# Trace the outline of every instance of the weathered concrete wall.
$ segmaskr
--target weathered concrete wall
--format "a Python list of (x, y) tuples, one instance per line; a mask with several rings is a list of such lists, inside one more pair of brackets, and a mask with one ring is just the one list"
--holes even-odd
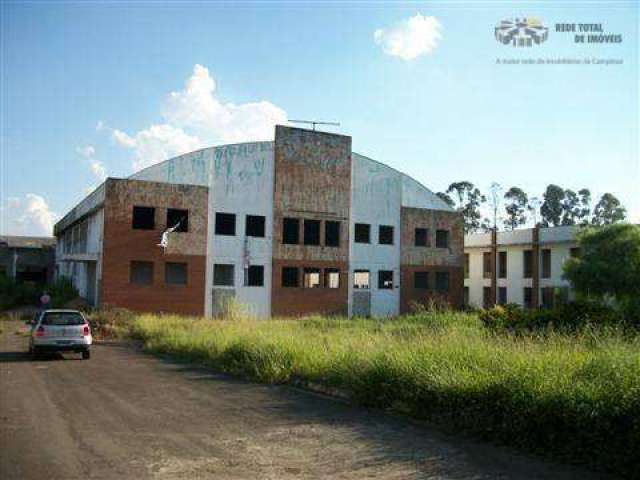
[[(395, 170), (378, 162), (357, 154), (353, 154), (353, 168), (351, 219), (350, 224), (363, 223), (371, 225), (371, 243), (355, 243), (353, 228), (350, 234), (350, 279), (353, 279), (355, 270), (370, 270), (370, 315), (375, 316), (397, 315), (399, 311), (400, 291), (400, 215), (402, 195), (402, 174)], [(377, 275), (379, 270), (393, 271), (394, 289), (378, 289)], [(392, 245), (379, 244), (379, 225), (393, 226), (394, 236)], [(353, 310), (353, 281), (349, 281), (350, 315)]]
[[(343, 279), (348, 269), (350, 224), (351, 170), (351, 137), (288, 127), (276, 126), (274, 162), (273, 240), (272, 315), (306, 314), (321, 311), (347, 313), (348, 290), (344, 281), (338, 289), (323, 289), (285, 288), (281, 286), (281, 268), (286, 265), (322, 268), (339, 268)], [(301, 219), (301, 233), (304, 219), (340, 221), (341, 226), (340, 247), (324, 247), (324, 221), (321, 230), (321, 246), (302, 245), (283, 245), (282, 240), (282, 223), (285, 216)]]
[[(138, 311), (173, 312), (185, 314), (201, 315), (204, 311), (203, 299), (205, 294), (205, 260), (207, 229), (207, 207), (208, 189), (203, 187), (130, 180), (109, 179), (106, 184), (104, 241), (101, 297), (103, 305), (114, 305)], [(173, 234), (169, 241), (170, 247), (166, 253), (157, 245), (160, 241), (162, 232), (166, 229), (166, 208), (188, 209), (189, 213), (189, 232)], [(148, 261), (154, 264), (153, 285), (139, 285), (130, 283), (130, 261)], [(133, 206), (147, 206), (156, 208), (155, 229), (151, 230), (132, 229), (132, 218)], [(165, 262), (187, 263), (187, 286), (168, 285), (165, 281)]]
[[(463, 243), (464, 239), (462, 218), (460, 214), (455, 212), (402, 207), (401, 212), (401, 313), (409, 311), (411, 302), (426, 303), (432, 298), (443, 298), (455, 307), (461, 307), (463, 298)], [(436, 272), (449, 272), (449, 288), (447, 294), (435, 293), (435, 284)], [(414, 288), (414, 274), (417, 270), (429, 272), (429, 287), (427, 291)], [(415, 228), (428, 228), (429, 246), (415, 246)], [(436, 248), (436, 230), (445, 230), (449, 232), (449, 248)]]
[[(216, 147), (213, 154), (213, 165), (210, 171), (209, 188), (209, 226), (207, 248), (207, 270), (205, 311), (208, 316), (212, 314), (213, 269), (215, 264), (234, 264), (234, 287), (223, 287), (232, 292), (235, 300), (241, 304), (244, 311), (259, 317), (268, 317), (271, 312), (271, 270), (273, 215), (273, 185), (274, 181), (273, 142), (256, 142), (254, 143)], [(215, 212), (230, 213), (236, 214), (236, 236), (215, 235)], [(265, 216), (265, 238), (247, 236), (245, 229), (247, 215)], [(249, 265), (260, 265), (264, 267), (264, 286), (244, 286), (244, 269)]]

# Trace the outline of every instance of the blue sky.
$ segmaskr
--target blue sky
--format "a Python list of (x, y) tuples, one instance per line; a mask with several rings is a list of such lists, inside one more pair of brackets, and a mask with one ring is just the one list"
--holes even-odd
[[(98, 2), (2, 2), (1, 13), (2, 45), (0, 227), (1, 233), (42, 234), (106, 175), (122, 177), (149, 163), (200, 146), (272, 136), (272, 123), (289, 117), (341, 121), (341, 127), (332, 130), (353, 136), (354, 150), (388, 164), (417, 178), (436, 192), (455, 180), (470, 180), (485, 191), (494, 180), (506, 188), (516, 184), (532, 195), (541, 195), (546, 185), (553, 182), (570, 189), (590, 188), (596, 197), (608, 191), (619, 197), (636, 223), (640, 221), (638, 2), (509, 2), (505, 1), (429, 2), (398, 5), (389, 3), (246, 3), (242, 4), (147, 2)], [(536, 15), (550, 28), (548, 41), (528, 49), (500, 45), (494, 38), (494, 26), (500, 19)], [(622, 44), (575, 44), (571, 34), (554, 32), (555, 23), (601, 23), (606, 34), (622, 34)], [(556, 58), (622, 58), (623, 65), (497, 65), (495, 59)], [(412, 30), (407, 22), (422, 15)]]

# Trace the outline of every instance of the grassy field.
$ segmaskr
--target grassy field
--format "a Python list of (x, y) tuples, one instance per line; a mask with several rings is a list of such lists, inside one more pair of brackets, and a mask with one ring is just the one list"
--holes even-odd
[(446, 427), (528, 450), (612, 470), (629, 478), (640, 473), (640, 337), (611, 332), (584, 331), (580, 334), (566, 335), (547, 333), (543, 336), (516, 336), (487, 332), (475, 315), (454, 313), (425, 313), (417, 316), (389, 320), (308, 318), (302, 320), (238, 321), (228, 322), (165, 316), (142, 315), (136, 318), (132, 327), (133, 334), (143, 340), (147, 350), (209, 365), (218, 370), (264, 382), (313, 384), (345, 392), (355, 401), (363, 405), (389, 409), (442, 424)]

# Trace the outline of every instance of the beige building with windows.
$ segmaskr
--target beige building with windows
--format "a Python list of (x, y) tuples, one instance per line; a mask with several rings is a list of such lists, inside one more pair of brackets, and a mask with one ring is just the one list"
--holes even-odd
[(563, 264), (569, 257), (580, 254), (576, 242), (576, 233), (580, 227), (571, 226), (523, 229), (519, 230), (466, 235), (464, 249), (464, 303), (469, 306), (487, 308), (497, 304), (515, 303), (527, 308), (546, 307), (573, 299), (570, 283), (563, 278)]

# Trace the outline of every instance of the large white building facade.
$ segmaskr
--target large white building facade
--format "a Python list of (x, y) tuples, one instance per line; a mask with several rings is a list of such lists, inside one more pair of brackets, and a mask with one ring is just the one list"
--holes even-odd
[[(212, 147), (183, 155), (146, 168), (126, 179), (109, 179), (64, 217), (54, 228), (58, 241), (58, 274), (70, 276), (86, 298), (96, 305), (114, 305), (140, 310), (217, 315), (225, 302), (232, 300), (256, 316), (285, 315), (294, 316), (312, 313), (385, 316), (407, 312), (412, 302), (425, 302), (434, 296), (443, 297), (456, 307), (462, 305), (462, 225), (460, 216), (421, 183), (390, 167), (351, 151), (351, 137), (278, 125), (274, 140)], [(170, 234), (167, 248), (158, 247), (162, 233), (180, 218), (186, 219), (178, 230)]]
[(576, 241), (576, 233), (580, 227), (570, 226), (522, 229), (510, 231), (466, 235), (464, 249), (464, 301), (468, 306), (488, 308), (496, 304), (516, 303), (526, 308), (550, 307), (561, 302), (572, 300), (574, 296), (569, 282), (563, 278), (563, 263), (572, 256), (579, 255), (579, 251)]

